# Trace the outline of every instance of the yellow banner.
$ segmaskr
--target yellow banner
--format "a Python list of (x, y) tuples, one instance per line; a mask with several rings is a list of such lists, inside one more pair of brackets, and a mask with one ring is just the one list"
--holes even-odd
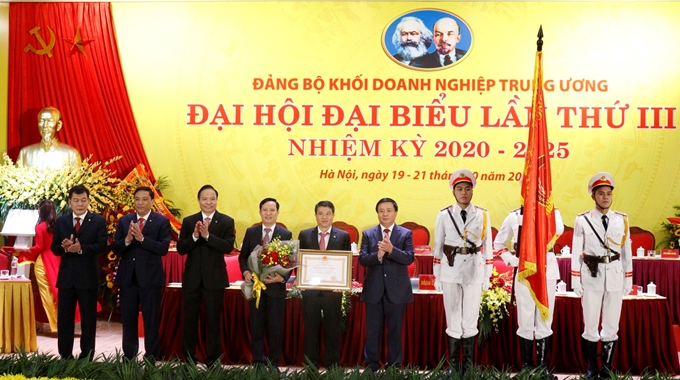
[(677, 150), (680, 142), (677, 109), (680, 92), (680, 27), (676, 26), (680, 3), (397, 2), (314, 2), (138, 3), (112, 2), (122, 65), (135, 116), (155, 176), (167, 175), (173, 184), (167, 195), (188, 215), (198, 210), (196, 191), (208, 182), (220, 191), (219, 210), (235, 217), (239, 241), (250, 224), (259, 221), (258, 204), (263, 197), (276, 197), (282, 205), (279, 219), (295, 233), (314, 224), (314, 203), (325, 198), (336, 203), (336, 218), (363, 228), (376, 224), (375, 204), (381, 197), (392, 197), (400, 204), (397, 222), (414, 221), (433, 229), (437, 211), (455, 201), (448, 187), (448, 175), (460, 168), (468, 168), (478, 175), (473, 203), (491, 210), (492, 225), (498, 228), (509, 211), (520, 206), (518, 176), (523, 169), (537, 31), (544, 26), (544, 86), (555, 203), (569, 226), (578, 213), (594, 207), (587, 190), (587, 181), (595, 172), (608, 171), (617, 179), (613, 209), (629, 213), (631, 224), (660, 233), (659, 223), (673, 214), (672, 205), (680, 204)]

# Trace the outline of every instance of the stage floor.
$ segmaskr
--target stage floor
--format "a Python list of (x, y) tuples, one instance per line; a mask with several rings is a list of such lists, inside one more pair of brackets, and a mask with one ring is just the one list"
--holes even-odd
[[(101, 355), (103, 354), (107, 356), (114, 355), (120, 350), (122, 330), (122, 325), (117, 322), (111, 322), (109, 323), (105, 320), (100, 320), (97, 325), (96, 348), (96, 355)], [(44, 323), (44, 330), (37, 333), (38, 349), (40, 352), (51, 353), (58, 356), (57, 343), (57, 334), (49, 332), (49, 325)], [(80, 330), (79, 323), (76, 326), (76, 340), (74, 344), (74, 353), (76, 356), (79, 352), (79, 345), (78, 341)], [(579, 374), (556, 374), (560, 380), (565, 379), (577, 379)], [(140, 348), (143, 347), (143, 338), (140, 338)]]

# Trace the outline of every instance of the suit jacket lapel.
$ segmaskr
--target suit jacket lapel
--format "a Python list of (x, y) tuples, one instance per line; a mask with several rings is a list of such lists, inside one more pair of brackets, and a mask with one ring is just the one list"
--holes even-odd
[[(320, 232), (317, 225), (312, 232), (311, 240), (312, 248), (313, 249), (320, 249), (320, 247), (319, 236)], [(331, 241), (331, 235), (329, 235), (325, 238), (327, 238), (326, 243), (326, 249), (327, 251)]]
[[(145, 236), (146, 236), (145, 231), (147, 231), (147, 228), (150, 228), (154, 225), (152, 224), (151, 224), (155, 219), (156, 214), (152, 211), (151, 211), (148, 216), (147, 218), (144, 222), (144, 228), (142, 231), (142, 235)], [(135, 219), (138, 219), (138, 215), (135, 215)], [(138, 223), (138, 220), (135, 221)]]
[[(326, 246), (327, 251), (331, 245), (335, 246), (337, 238), (337, 229), (331, 227), (331, 232), (328, 236), (328, 240)], [(317, 229), (318, 231), (318, 226)]]
[(390, 236), (390, 240), (393, 245), (395, 244), (395, 242), (399, 240), (397, 225), (395, 224), (392, 229)]

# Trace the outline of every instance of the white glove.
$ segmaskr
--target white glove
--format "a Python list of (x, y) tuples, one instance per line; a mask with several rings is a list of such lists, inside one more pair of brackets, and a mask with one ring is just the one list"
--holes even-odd
[(629, 294), (632, 290), (633, 285), (632, 284), (632, 278), (626, 278), (624, 281), (623, 296), (625, 296)]
[(575, 294), (580, 297), (583, 295), (583, 289), (580, 284), (576, 286), (572, 286)]
[(485, 281), (482, 285), (482, 289), (483, 291), (488, 290), (490, 286), (490, 282), (489, 281)]
[(442, 292), (443, 290), (443, 286), (441, 282), (437, 279), (436, 278), (434, 284), (436, 292)]
[(513, 267), (517, 267), (519, 264), (519, 258), (508, 251), (505, 251), (500, 255), (504, 262), (508, 265)]

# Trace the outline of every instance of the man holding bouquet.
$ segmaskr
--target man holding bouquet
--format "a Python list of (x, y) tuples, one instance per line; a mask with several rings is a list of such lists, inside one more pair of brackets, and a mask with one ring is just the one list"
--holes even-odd
[[(254, 365), (267, 365), (268, 359), (275, 371), (278, 371), (278, 366), (282, 355), (283, 325), (285, 310), (286, 288), (285, 284), (290, 276), (290, 271), (283, 276), (278, 273), (274, 273), (262, 278), (255, 277), (248, 265), (248, 259), (253, 251), (258, 245), (264, 247), (273, 240), (292, 240), (292, 232), (276, 224), (279, 213), (279, 202), (273, 198), (265, 198), (259, 204), (260, 209), (261, 223), (247, 229), (239, 257), (239, 263), (245, 282), (251, 282), (255, 279), (265, 284), (266, 288), (257, 299), (253, 298), (249, 300), (250, 312), (251, 347)], [(267, 332), (267, 340), (270, 354), (266, 357), (264, 353), (264, 339), (265, 325)]]

